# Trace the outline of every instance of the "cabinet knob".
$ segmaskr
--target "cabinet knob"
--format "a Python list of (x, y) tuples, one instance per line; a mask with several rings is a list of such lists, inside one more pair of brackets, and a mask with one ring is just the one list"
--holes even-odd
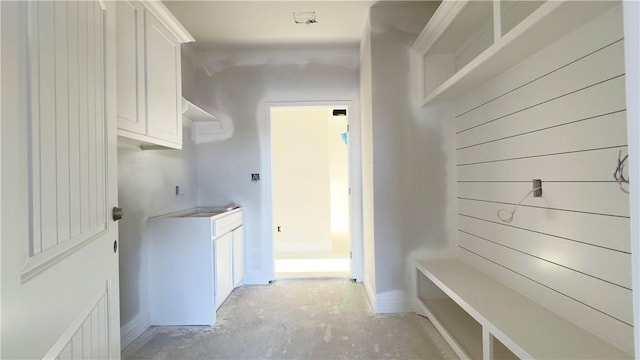
[(112, 212), (112, 217), (113, 221), (118, 221), (122, 219), (124, 215), (124, 211), (123, 208), (115, 207), (113, 207)]

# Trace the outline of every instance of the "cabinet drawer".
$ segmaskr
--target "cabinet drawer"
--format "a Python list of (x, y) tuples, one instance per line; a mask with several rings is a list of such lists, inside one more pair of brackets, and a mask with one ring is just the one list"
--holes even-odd
[(212, 237), (220, 236), (242, 225), (243, 216), (242, 215), (242, 211), (237, 211), (221, 217), (212, 219)]

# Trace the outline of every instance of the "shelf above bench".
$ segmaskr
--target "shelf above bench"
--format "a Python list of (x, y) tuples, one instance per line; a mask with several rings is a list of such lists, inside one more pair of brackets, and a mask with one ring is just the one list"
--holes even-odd
[[(632, 358), (632, 355), (625, 353), (495, 280), (459, 260), (448, 259), (441, 260), (417, 261), (418, 306), (431, 320), (461, 358), (478, 358), (481, 353), (486, 359), (490, 349), (494, 349), (491, 358), (498, 358), (500, 354), (511, 352), (519, 358), (552, 359), (621, 359)], [(495, 347), (494, 338), (500, 346)]]
[(532, 2), (526, 6), (514, 4), (514, 1), (458, 1), (444, 0), (412, 46), (419, 57), (419, 102), (423, 106), (433, 102), (450, 100), (467, 92), (503, 72), (609, 9), (617, 5), (619, 1), (560, 1)]

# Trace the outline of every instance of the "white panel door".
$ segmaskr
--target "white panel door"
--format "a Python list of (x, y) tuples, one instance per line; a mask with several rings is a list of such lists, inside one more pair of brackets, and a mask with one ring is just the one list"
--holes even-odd
[(146, 107), (148, 136), (179, 144), (182, 142), (182, 126), (178, 118), (182, 116), (181, 111), (181, 87), (180, 76), (178, 72), (181, 68), (180, 61), (180, 45), (172, 34), (149, 12), (145, 12), (145, 43), (146, 85), (147, 102)]
[(93, 1), (31, 1), (27, 2), (2, 2), (1, 78), (2, 172), (1, 184), (2, 260), (1, 358), (120, 358), (117, 224), (111, 220), (110, 209), (117, 202), (115, 88), (115, 22), (114, 3)]

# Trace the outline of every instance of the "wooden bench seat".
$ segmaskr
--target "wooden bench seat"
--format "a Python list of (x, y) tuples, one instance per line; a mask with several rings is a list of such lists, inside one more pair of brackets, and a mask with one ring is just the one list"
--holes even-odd
[(501, 358), (540, 359), (627, 359), (633, 357), (602, 340), (472, 267), (456, 259), (416, 261), (418, 309), (430, 319), (460, 357), (464, 359), (496, 359)]

